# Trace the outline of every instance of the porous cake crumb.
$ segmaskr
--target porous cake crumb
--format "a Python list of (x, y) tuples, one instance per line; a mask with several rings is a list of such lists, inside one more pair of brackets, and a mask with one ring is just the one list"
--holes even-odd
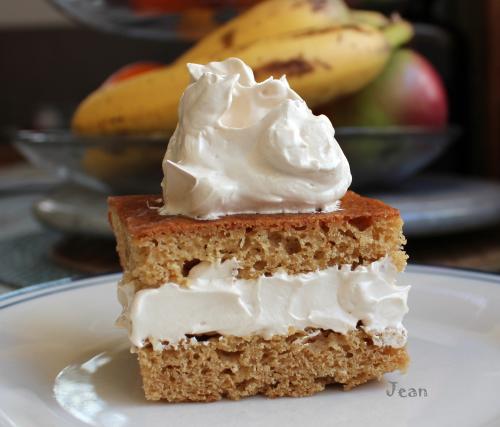
[(202, 341), (197, 344), (180, 345), (175, 348), (166, 348), (160, 352), (154, 351), (150, 345), (137, 350), (146, 398), (150, 400), (164, 400), (172, 402), (193, 401), (214, 401), (222, 398), (237, 399), (258, 394), (270, 397), (307, 396), (324, 389), (327, 384), (341, 384), (346, 390), (373, 379), (379, 379), (384, 373), (396, 370), (404, 371), (409, 361), (405, 348), (377, 347), (365, 332), (359, 329), (344, 335), (330, 331), (312, 330), (295, 332), (287, 336), (275, 336), (268, 340), (258, 336), (244, 338), (231, 336), (207, 336), (197, 337)]
[(402, 231), (402, 221), (397, 210), (379, 201), (348, 192), (342, 200), (341, 210), (330, 213), (255, 215), (233, 215), (210, 221), (201, 221), (179, 216), (161, 216), (157, 209), (164, 202), (156, 196), (131, 196), (113, 197), (109, 199), (110, 218), (117, 240), (120, 260), (127, 279), (134, 279), (140, 283), (139, 288), (157, 287), (168, 282), (185, 284), (189, 269), (201, 261), (215, 261), (236, 258), (240, 265), (239, 278), (254, 279), (262, 275), (272, 275), (280, 269), (290, 274), (304, 273), (323, 269), (329, 266), (350, 264), (354, 266), (367, 265), (389, 254), (395, 266), (402, 272), (406, 264), (406, 254), (401, 250), (405, 241)]

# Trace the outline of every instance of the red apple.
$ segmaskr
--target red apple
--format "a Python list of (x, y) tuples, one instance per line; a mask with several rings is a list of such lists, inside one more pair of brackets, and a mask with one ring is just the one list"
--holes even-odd
[(421, 55), (409, 49), (402, 49), (395, 52), (384, 70), (376, 80), (354, 95), (340, 99), (329, 105), (318, 110), (331, 118), (335, 126), (389, 126), (393, 125), (408, 126), (442, 127), (446, 125), (448, 114), (447, 95), (441, 78), (430, 62)]
[(132, 77), (164, 66), (163, 64), (156, 62), (151, 62), (144, 61), (132, 63), (121, 68), (115, 72), (104, 81), (103, 86), (114, 84)]

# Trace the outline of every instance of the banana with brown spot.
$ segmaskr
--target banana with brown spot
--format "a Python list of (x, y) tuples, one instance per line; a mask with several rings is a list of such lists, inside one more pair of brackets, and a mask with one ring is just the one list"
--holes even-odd
[[(305, 31), (289, 35), (260, 40), (243, 47), (223, 50), (219, 55), (198, 61), (207, 62), (233, 56), (239, 57), (255, 70), (257, 80), (262, 80), (272, 75), (277, 78), (286, 73), (292, 88), (298, 92), (312, 108), (339, 96), (357, 91), (374, 79), (382, 70), (390, 55), (393, 46), (404, 41), (411, 33), (411, 26), (403, 20), (386, 25), (382, 31), (371, 26), (350, 24)], [(189, 82), (185, 63), (177, 61), (163, 69), (152, 71), (111, 86), (102, 88), (91, 94), (79, 107), (73, 119), (73, 130), (85, 134), (103, 134), (169, 132), (175, 128), (177, 121), (177, 107), (180, 96)], [(390, 39), (384, 35), (388, 32), (394, 37), (395, 33), (405, 35)], [(407, 33), (402, 32), (397, 29), (402, 27)]]
[(221, 52), (231, 49), (237, 49), (258, 41), (312, 29), (318, 29), (338, 25), (344, 25), (351, 21), (350, 10), (342, 0), (269, 0), (257, 4), (250, 9), (224, 24), (206, 36), (176, 60), (181, 63), (194, 62), (202, 59), (220, 57)]

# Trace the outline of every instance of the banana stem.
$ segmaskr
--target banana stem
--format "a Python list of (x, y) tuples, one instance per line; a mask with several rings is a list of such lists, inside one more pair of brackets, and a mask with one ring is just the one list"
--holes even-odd
[(392, 21), (384, 28), (382, 30), (386, 39), (393, 48), (400, 46), (409, 41), (413, 37), (414, 33), (413, 26), (407, 21), (403, 20), (397, 15), (392, 17)]

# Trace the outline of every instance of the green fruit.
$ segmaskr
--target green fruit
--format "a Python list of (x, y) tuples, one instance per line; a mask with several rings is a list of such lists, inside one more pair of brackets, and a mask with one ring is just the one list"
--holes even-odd
[(409, 126), (442, 127), (446, 125), (448, 114), (448, 108), (446, 92), (441, 78), (429, 61), (419, 54), (409, 49), (400, 49), (394, 53), (388, 64), (376, 80), (360, 91), (353, 95), (340, 99), (333, 103), (318, 110), (328, 115), (336, 126)]

